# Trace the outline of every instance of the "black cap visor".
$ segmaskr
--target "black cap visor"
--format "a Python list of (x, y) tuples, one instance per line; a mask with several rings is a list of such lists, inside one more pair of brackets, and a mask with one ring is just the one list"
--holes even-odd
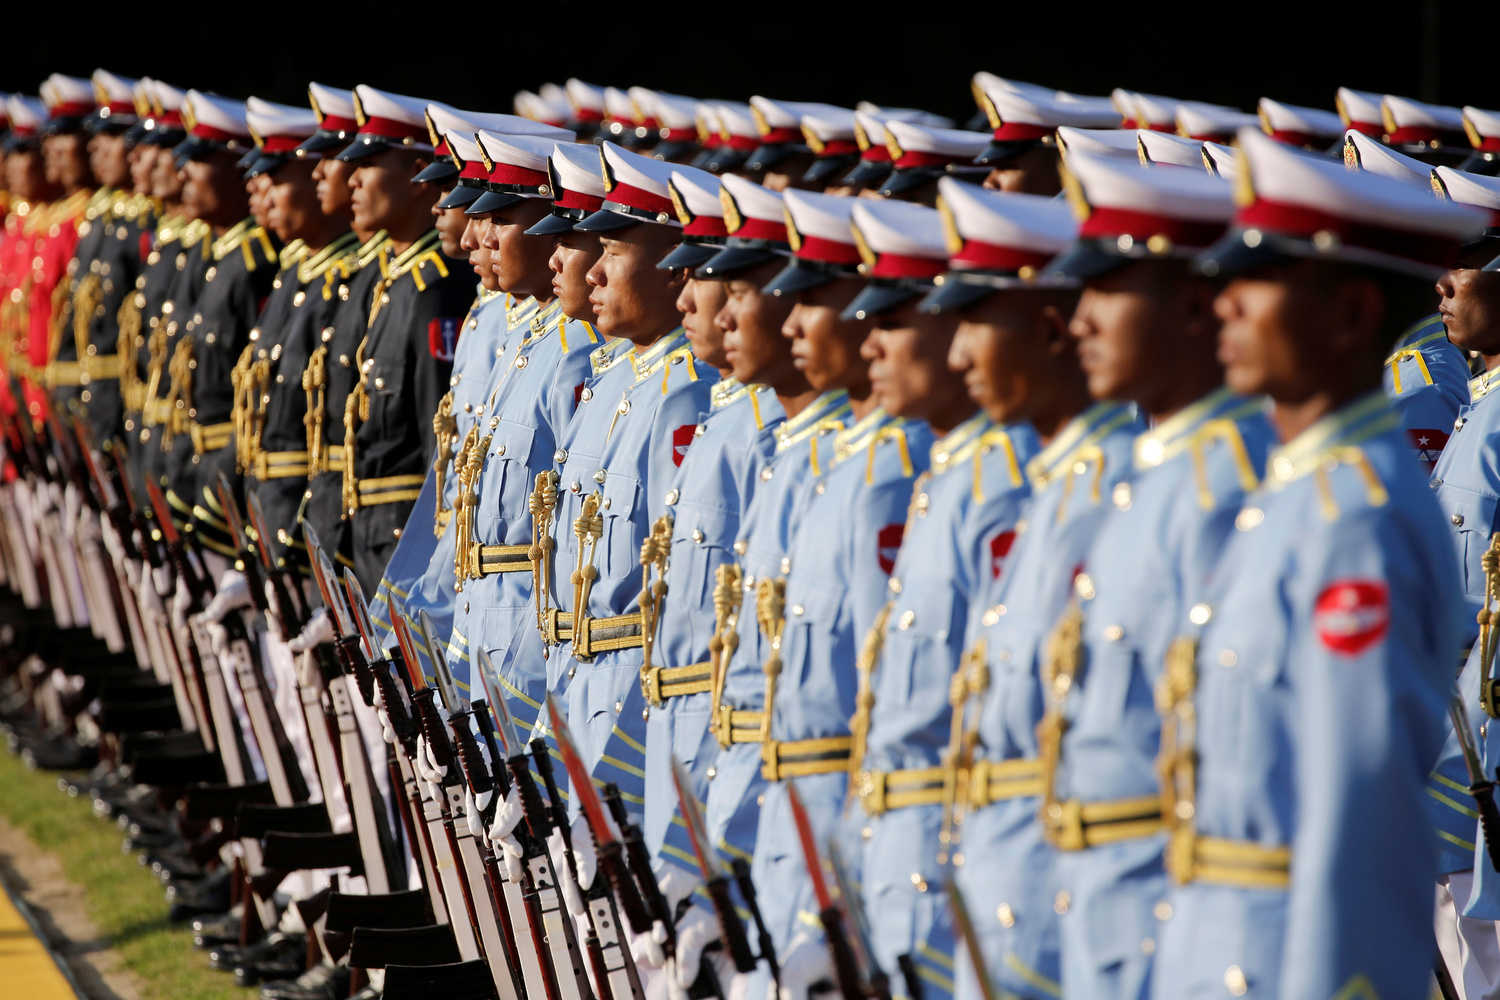
[(350, 162), (369, 156), (377, 155), (391, 148), (407, 148), (400, 143), (379, 135), (367, 133), (356, 133), (346, 147), (336, 154), (335, 159)]
[(169, 149), (174, 149), (186, 139), (186, 132), (179, 127), (163, 125), (159, 120), (154, 127), (148, 131), (142, 142), (148, 145)]
[(978, 302), (999, 289), (986, 285), (953, 279), (950, 274), (947, 280), (933, 289), (919, 304), (920, 309), (934, 315), (956, 312)]
[(630, 226), (643, 223), (648, 220), (607, 209), (602, 209), (592, 213), (574, 225), (574, 230), (581, 232), (603, 232), (624, 229)]
[(140, 122), (135, 114), (115, 113), (105, 106), (85, 117), (82, 124), (85, 130), (94, 134), (120, 134), (128, 131)]
[(1001, 166), (1011, 159), (1045, 144), (1042, 139), (1028, 139), (1026, 140), (992, 141), (972, 162), (977, 165), (992, 167)]
[(748, 159), (748, 169), (761, 171), (769, 170), (789, 157), (799, 154), (807, 154), (811, 152), (810, 147), (802, 144), (788, 143), (762, 144), (752, 151)]
[(789, 252), (789, 248), (781, 252), (762, 246), (725, 246), (695, 271), (694, 276), (701, 279), (729, 279), (736, 273), (772, 261), (785, 258)]
[(846, 175), (839, 182), (844, 185), (850, 185), (873, 184), (882, 180), (891, 173), (893, 168), (891, 162), (887, 160), (870, 160), (861, 158), (858, 164)]
[(460, 182), (445, 194), (436, 207), (440, 210), (446, 210), (452, 208), (465, 208), (473, 204), (486, 190), (480, 186)]
[(432, 161), (413, 177), (413, 183), (448, 183), (457, 178), (459, 171), (450, 159), (443, 158)]
[(43, 123), (39, 131), (43, 137), (66, 134), (74, 134), (87, 131), (87, 116), (65, 115), (49, 119)]
[(839, 265), (793, 257), (783, 269), (762, 288), (762, 293), (774, 296), (795, 295), (803, 291), (820, 286), (841, 278), (859, 278), (857, 270), (850, 265)]
[[(242, 153), (244, 146), (239, 142), (221, 142), (189, 134), (171, 150), (175, 163), (180, 170), (190, 161), (205, 159), (218, 153), (227, 153), (241, 157), (236, 164), (236, 169), (245, 169), (238, 165), (247, 159)], [(258, 155), (258, 151), (252, 147), (250, 152)]]
[(342, 131), (319, 130), (300, 144), (297, 148), (309, 153), (314, 152), (323, 153), (335, 149), (342, 149), (348, 146), (354, 133)]
[(673, 140), (658, 143), (651, 151), (651, 156), (656, 159), (667, 162), (677, 162), (683, 157), (698, 150), (698, 143), (694, 141)]
[(260, 175), (272, 173), (291, 160), (295, 158), (289, 151), (284, 153), (262, 154), (256, 157), (245, 171), (245, 178), (248, 180)]
[(887, 279), (872, 279), (868, 283), (841, 313), (841, 319), (848, 321), (862, 320), (879, 315), (928, 292), (933, 287), (930, 282), (903, 281), (891, 281)]
[(855, 154), (848, 154), (822, 157), (816, 158), (803, 174), (801, 178), (802, 183), (812, 184), (825, 183), (834, 176), (847, 170), (854, 165), (857, 158)]
[(538, 236), (553, 236), (572, 231), (579, 218), (569, 215), (559, 214), (555, 208), (552, 213), (543, 218), (525, 231), (525, 235)]
[(746, 162), (750, 155), (747, 151), (737, 150), (727, 146), (721, 146), (706, 150), (692, 162), (693, 166), (704, 169), (716, 174), (720, 174), (737, 169)]
[(914, 190), (930, 182), (934, 182), (946, 172), (943, 168), (931, 167), (913, 167), (904, 169), (893, 169), (880, 188), (879, 194), (888, 197)]
[(484, 190), (465, 210), (466, 215), (475, 216), (488, 214), (508, 208), (526, 199), (519, 194), (489, 190)]
[(685, 241), (677, 245), (657, 264), (658, 268), (667, 270), (682, 269), (697, 269), (715, 257), (723, 248), (722, 243), (714, 244)]

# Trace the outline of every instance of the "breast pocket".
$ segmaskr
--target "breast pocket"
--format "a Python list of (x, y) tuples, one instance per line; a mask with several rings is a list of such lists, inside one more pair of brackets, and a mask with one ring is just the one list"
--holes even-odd
[(530, 495), (534, 486), (532, 455), (535, 429), (514, 421), (502, 419), (493, 431), (483, 481), (483, 494), (492, 514), (506, 521), (515, 521), (528, 516)]
[(1493, 526), (1497, 502), (1496, 498), (1444, 483), (1437, 493), (1437, 499), (1451, 529), (1457, 532), (1458, 543), (1457, 550), (1460, 554), (1466, 595), (1481, 599), (1485, 591), (1485, 581), (1482, 558), (1488, 547)]
[(364, 385), (369, 402), (369, 422), (384, 431), (389, 431), (392, 438), (400, 438), (404, 432), (403, 408), (400, 403), (405, 386), (405, 367), (392, 360), (378, 357), (371, 360), (369, 370), (364, 377)]
[(672, 547), (670, 558), (672, 600), (698, 606), (711, 602), (716, 570), (731, 558), (731, 548), (740, 523), (737, 513), (707, 506), (680, 504), (674, 512)]
[(955, 601), (951, 587), (942, 582), (925, 582), (908, 579), (903, 588), (903, 599), (892, 610), (888, 618), (881, 670), (886, 679), (881, 688), (900, 699), (923, 718), (932, 718), (947, 702), (950, 677), (956, 665), (956, 651), (952, 644), (963, 634), (955, 621)]
[(640, 491), (638, 480), (625, 475), (611, 474), (602, 487), (603, 498), (600, 511), (604, 521), (604, 533), (596, 563), (603, 577), (613, 580), (620, 580), (634, 573), (640, 573), (640, 550), (641, 538), (634, 520)]
[[(843, 616), (843, 588), (830, 580), (815, 579), (807, 586), (799, 588), (787, 611), (787, 631), (797, 630), (796, 662), (786, 663), (796, 679), (800, 698), (822, 704), (839, 702), (839, 691), (833, 671), (842, 667), (847, 670), (854, 664), (837, 662), (834, 648)], [(863, 641), (864, 636), (854, 636), (856, 644)], [(783, 642), (784, 649), (793, 643)]]

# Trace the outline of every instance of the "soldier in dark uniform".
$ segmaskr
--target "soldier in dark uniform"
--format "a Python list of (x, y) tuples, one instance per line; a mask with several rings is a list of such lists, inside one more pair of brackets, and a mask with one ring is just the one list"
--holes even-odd
[(178, 320), (182, 325), (169, 362), (176, 437), (168, 466), (169, 498), (180, 513), (189, 505), (193, 529), (205, 547), (229, 558), (234, 551), (216, 492), (217, 473), (237, 474), (232, 436), (233, 372), (280, 265), (277, 240), (247, 217), (246, 189), (235, 166), (251, 143), (243, 103), (191, 90), (188, 96), (191, 126), (188, 138), (173, 151), (185, 177), (184, 202), (200, 221), (212, 226), (214, 239), (192, 255), (186, 273), (196, 276), (173, 302), (187, 304)]
[(314, 172), (323, 155), (317, 151), (296, 148), (318, 130), (319, 120), (311, 110), (300, 116), (265, 117), (250, 111), (246, 118), (257, 136), (260, 154), (247, 173), (267, 178), (266, 215), (274, 234), (288, 246), (283, 252), (283, 264), (240, 364), (235, 419), (239, 464), (246, 477), (246, 487), (258, 494), (270, 526), (283, 530), (283, 547), (299, 534), (292, 530), (307, 487), (309, 443), (308, 403), (302, 375), (339, 303), (337, 291), (346, 259), (358, 249), (359, 239), (349, 229), (348, 213), (325, 214), (320, 204)]
[(428, 460), (436, 445), (431, 419), (447, 386), (459, 328), (474, 291), (470, 269), (462, 262), (443, 255), (430, 211), (440, 192), (435, 185), (412, 181), (432, 157), (423, 101), (382, 92), (363, 85), (355, 89), (361, 122), (355, 141), (337, 157), (354, 165), (352, 204), (356, 226), (388, 230), (392, 242), (380, 252), (379, 280), (372, 285), (366, 324), (357, 343), (339, 343), (338, 366), (328, 365), (329, 390), (324, 413), (324, 438), (343, 444), (344, 472), (339, 493), (344, 518), (349, 522), (354, 568), (367, 592), (374, 593), (423, 482)]

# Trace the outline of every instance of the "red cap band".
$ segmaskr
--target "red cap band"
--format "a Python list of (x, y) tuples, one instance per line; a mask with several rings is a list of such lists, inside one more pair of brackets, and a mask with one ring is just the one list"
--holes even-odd
[(959, 157), (920, 151), (904, 151), (900, 158), (895, 160), (894, 165), (896, 169), (904, 169), (916, 167), (930, 167), (945, 166), (951, 163), (962, 162)]
[(623, 183), (616, 183), (605, 199), (644, 211), (659, 214), (665, 213), (675, 221), (676, 218), (674, 207), (670, 199)]
[(196, 137), (218, 142), (228, 142), (237, 140), (243, 137), (200, 122), (193, 127), (191, 134)]
[(274, 135), (265, 137), (265, 141), (261, 148), (263, 153), (272, 154), (294, 151), (302, 141), (301, 137)]
[(1466, 136), (1430, 126), (1411, 125), (1401, 127), (1388, 134), (1387, 141), (1393, 145), (1412, 145), (1420, 143), (1431, 143), (1435, 141), (1445, 144), (1459, 145), (1468, 141)]
[(861, 152), (861, 159), (866, 161), (879, 162), (889, 162), (891, 158), (889, 151), (884, 145), (878, 145), (872, 144)]
[(859, 152), (858, 143), (851, 139), (839, 139), (828, 141), (817, 155), (820, 158), (827, 158), (852, 155)]
[(765, 145), (795, 143), (801, 142), (803, 137), (799, 129), (787, 127), (775, 127), (760, 136), (760, 143)]
[(727, 139), (722, 141), (721, 145), (726, 145), (732, 149), (742, 151), (752, 151), (761, 145), (759, 137), (753, 137), (731, 134)]
[(354, 119), (330, 114), (323, 117), (319, 127), (325, 131), (337, 131), (350, 132), (358, 130), (358, 122)]
[(574, 109), (574, 116), (577, 121), (586, 123), (597, 122), (601, 122), (605, 119), (602, 111), (590, 108), (578, 107)]
[(497, 162), (487, 176), (489, 183), (535, 187), (550, 184), (550, 178), (546, 172), (532, 170), (509, 164)]
[(1020, 141), (1041, 139), (1051, 134), (1054, 130), (1046, 126), (1028, 123), (1010, 122), (1003, 122), (993, 133), (993, 138), (998, 141)]
[(489, 175), (485, 169), (482, 161), (476, 160), (464, 162), (458, 177), (479, 180), (485, 180)]
[(1311, 238), (1319, 232), (1331, 232), (1344, 244), (1404, 259), (1445, 267), (1452, 265), (1461, 244), (1457, 239), (1374, 225), (1349, 219), (1311, 208), (1257, 197), (1254, 202), (1237, 213), (1235, 221), (1238, 225), (1301, 238)]
[(676, 142), (685, 142), (696, 141), (699, 136), (695, 128), (668, 128), (661, 133), (660, 137), (663, 141)]
[(49, 109), (49, 117), (53, 119), (64, 117), (79, 117), (88, 115), (94, 112), (97, 106), (92, 102), (73, 101), (59, 104)]
[(744, 217), (740, 228), (729, 234), (733, 238), (767, 240), (785, 243), (789, 240), (784, 222), (759, 219)]
[(692, 221), (684, 226), (683, 235), (710, 237), (725, 237), (729, 234), (724, 219), (720, 216), (701, 214), (694, 217)]
[(1352, 120), (1347, 123), (1347, 129), (1352, 129), (1373, 138), (1380, 138), (1384, 133), (1384, 129), (1381, 123), (1375, 123), (1356, 121)]
[(857, 248), (854, 244), (815, 236), (802, 235), (800, 248), (795, 252), (795, 256), (804, 259), (834, 264), (856, 266), (862, 261)]
[(430, 138), (424, 125), (415, 125), (400, 121), (376, 116), (368, 118), (358, 131), (362, 134), (370, 134), (392, 139), (411, 139), (425, 144)]
[(1219, 222), (1183, 219), (1129, 209), (1095, 207), (1080, 227), (1079, 234), (1080, 238), (1114, 238), (1127, 235), (1138, 241), (1145, 241), (1154, 236), (1166, 236), (1176, 245), (1199, 248), (1207, 247), (1225, 233), (1226, 226)]
[(951, 258), (951, 264), (957, 269), (976, 269), (1018, 272), (1024, 267), (1039, 269), (1051, 261), (1053, 254), (1020, 249), (982, 242), (977, 240), (966, 240), (960, 252)]
[(554, 205), (560, 208), (571, 209), (578, 209), (592, 212), (600, 210), (604, 199), (573, 190), (562, 189), (561, 191), (553, 193), (560, 196), (554, 198)]
[(904, 278), (931, 279), (944, 272), (947, 264), (946, 260), (936, 260), (928, 258), (890, 253), (878, 254), (876, 265), (869, 272), (869, 276), (879, 278)]
[(1274, 129), (1269, 134), (1272, 139), (1292, 146), (1301, 147), (1315, 144), (1319, 141), (1320, 137), (1308, 132), (1288, 129)]

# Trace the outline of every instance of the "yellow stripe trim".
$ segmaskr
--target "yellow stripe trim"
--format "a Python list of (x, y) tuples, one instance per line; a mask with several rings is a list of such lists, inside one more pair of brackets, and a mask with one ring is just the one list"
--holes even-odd
[(613, 733), (633, 749), (643, 755), (646, 753), (646, 748), (631, 737), (616, 725), (612, 729)]
[(1429, 774), (1429, 779), (1446, 786), (1466, 796), (1470, 794), (1470, 789), (1466, 786), (1445, 776), (1438, 772), (1434, 771)]
[(1439, 802), (1473, 819), (1477, 819), (1479, 815), (1477, 811), (1469, 808), (1433, 789), (1427, 788), (1427, 794)]
[(1447, 841), (1461, 847), (1467, 851), (1473, 851), (1476, 847), (1475, 843), (1466, 841), (1454, 835), (1440, 829), (1436, 831), (1440, 839)]
[(1060, 983), (1044, 976), (1024, 963), (1012, 952), (1006, 952), (1002, 958), (1002, 963), (1011, 971), (1031, 985), (1045, 992), (1050, 996), (1061, 997), (1062, 993)]

